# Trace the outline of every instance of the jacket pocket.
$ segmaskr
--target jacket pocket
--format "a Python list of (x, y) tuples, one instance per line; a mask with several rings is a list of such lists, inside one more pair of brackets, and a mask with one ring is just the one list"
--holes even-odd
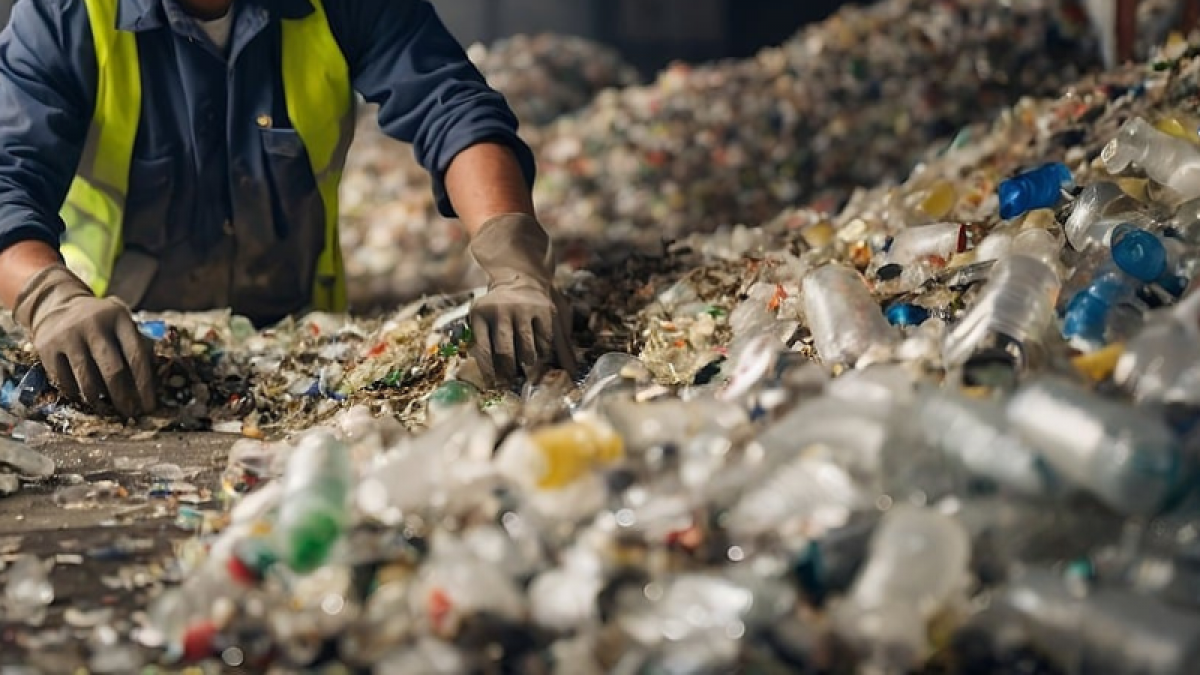
[(256, 295), (283, 304), (293, 304), (297, 298), (307, 299), (311, 292), (316, 261), (324, 245), (324, 210), (303, 140), (294, 129), (260, 129), (266, 171), (268, 175), (272, 226), (264, 228), (265, 223), (239, 223), (239, 246), (241, 253), (251, 258), (246, 262), (254, 267), (262, 283), (256, 283)]
[(126, 198), (123, 235), (125, 246), (153, 253), (161, 252), (168, 240), (168, 221), (173, 196), (174, 174), (174, 157), (169, 155), (155, 158), (135, 158), (131, 161), (129, 187)]

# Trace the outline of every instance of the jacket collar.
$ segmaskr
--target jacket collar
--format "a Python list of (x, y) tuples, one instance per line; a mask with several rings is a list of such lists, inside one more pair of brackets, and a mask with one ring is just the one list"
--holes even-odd
[[(168, 24), (163, 4), (173, 0), (119, 0), (116, 28), (123, 31), (138, 32), (160, 28)], [(284, 19), (298, 19), (310, 15), (314, 10), (311, 0), (233, 0), (237, 2), (246, 2), (259, 5)]]

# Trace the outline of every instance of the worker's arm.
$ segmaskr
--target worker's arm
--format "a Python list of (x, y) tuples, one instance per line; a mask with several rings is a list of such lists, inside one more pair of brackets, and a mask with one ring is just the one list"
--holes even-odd
[(56, 246), (64, 227), (57, 211), (67, 192), (81, 153), (88, 126), (90, 101), (94, 94), (85, 84), (87, 68), (95, 69), (94, 57), (88, 60), (83, 54), (94, 50), (82, 0), (46, 0), (19, 3), (14, 6), (10, 22), (0, 34), (0, 243), (0, 303), (12, 309), (18, 292), (32, 275), (49, 264), (60, 262)]
[(472, 238), (476, 236), (483, 224), (495, 216), (511, 213), (534, 215), (534, 206), (520, 164), (509, 146), (486, 142), (470, 146), (458, 154), (450, 164), (445, 177), (446, 190), (459, 218), (463, 222)]
[[(532, 152), (517, 134), (518, 122), (501, 94), (490, 88), (427, 0), (358, 0), (344, 3), (325, 3), (329, 21), (349, 64), (354, 88), (368, 101), (379, 105), (378, 119), (381, 130), (393, 138), (412, 145), (416, 159), (433, 177), (436, 204), (443, 217), (456, 217), (462, 205), (452, 200), (445, 181), (453, 161), (466, 149), (482, 143), (492, 143), (510, 149), (526, 192), (531, 190), (536, 173)], [(479, 226), (468, 218), (462, 218), (469, 229)]]
[(329, 7), (330, 23), (347, 56), (356, 89), (369, 101), (380, 104), (379, 125), (390, 137), (412, 143), (417, 160), (431, 173), (438, 209), (447, 217), (459, 216), (470, 234), (472, 255), (490, 279), (488, 293), (474, 304), (471, 318), (475, 341), (472, 352), (488, 384), (510, 383), (520, 372), (532, 377), (553, 359), (569, 371), (576, 365), (570, 343), (570, 310), (553, 286), (554, 260), (550, 239), (535, 217), (531, 194), (536, 171), (531, 151), (517, 135), (517, 121), (501, 94), (491, 89), (435, 13), (431, 4), (423, 0), (361, 0)]
[(65, 225), (58, 214), (79, 162), (91, 117), (96, 77), (94, 49), (83, 0), (26, 0), (16, 4), (10, 22), (0, 34), (0, 300), (28, 332), (51, 381), (68, 397), (78, 397), (94, 405), (109, 403), (126, 416), (154, 408), (155, 394), (152, 348), (140, 336), (128, 309), (116, 300), (96, 298), (89, 287), (63, 265), (56, 249)]

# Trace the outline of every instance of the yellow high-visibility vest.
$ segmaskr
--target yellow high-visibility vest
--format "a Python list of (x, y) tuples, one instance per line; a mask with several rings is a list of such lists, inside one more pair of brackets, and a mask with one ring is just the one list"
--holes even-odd
[[(85, 0), (98, 63), (98, 82), (95, 107), (84, 153), (61, 213), (67, 227), (60, 249), (67, 265), (101, 297), (108, 290), (114, 265), (121, 252), (125, 201), (128, 193), (130, 168), (141, 112), (141, 76), (136, 34), (116, 28), (118, 0)], [(306, 149), (325, 211), (325, 242), (317, 263), (312, 301), (314, 309), (339, 313), (346, 310), (345, 278), (338, 233), (338, 192), (345, 160), (344, 134), (354, 126), (345, 119), (355, 112), (348, 65), (329, 27), (321, 0), (310, 0), (315, 11), (300, 19), (282, 19), (282, 45), (283, 83), (288, 115)]]

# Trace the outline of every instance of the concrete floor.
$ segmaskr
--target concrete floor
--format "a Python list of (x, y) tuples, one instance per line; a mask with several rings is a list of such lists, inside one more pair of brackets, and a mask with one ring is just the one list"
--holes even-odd
[[(56, 478), (42, 485), (27, 485), (16, 495), (0, 498), (0, 560), (19, 553), (33, 553), (43, 558), (61, 556), (50, 574), (56, 596), (43, 625), (37, 628), (5, 621), (5, 611), (0, 603), (0, 672), (7, 673), (2, 666), (27, 665), (46, 673), (72, 673), (86, 664), (92, 645), (104, 635), (93, 627), (71, 627), (66, 620), (67, 609), (83, 612), (112, 609), (111, 622), (121, 634), (128, 635), (128, 621), (157, 590), (154, 582), (163, 562), (172, 557), (173, 545), (191, 535), (174, 525), (174, 510), (166, 499), (144, 499), (152, 480), (144, 471), (114, 469), (121, 466), (170, 463), (199, 472), (187, 482), (216, 491), (227, 450), (238, 437), (213, 434), (162, 434), (147, 440), (88, 440), (56, 439), (36, 448), (57, 462)], [(54, 492), (70, 484), (69, 474), (76, 474), (88, 481), (113, 480), (128, 492), (128, 496), (85, 508), (65, 508), (53, 501)], [(133, 589), (112, 588), (112, 580), (122, 576), (134, 580)]]

